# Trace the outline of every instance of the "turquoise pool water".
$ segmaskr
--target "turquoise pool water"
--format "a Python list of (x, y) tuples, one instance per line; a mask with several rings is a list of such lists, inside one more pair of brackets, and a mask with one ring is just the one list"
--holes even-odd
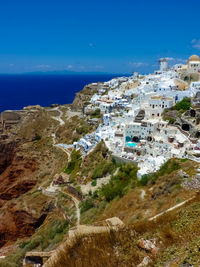
[(127, 142), (126, 145), (130, 147), (135, 147), (136, 145), (136, 143), (132, 142)]

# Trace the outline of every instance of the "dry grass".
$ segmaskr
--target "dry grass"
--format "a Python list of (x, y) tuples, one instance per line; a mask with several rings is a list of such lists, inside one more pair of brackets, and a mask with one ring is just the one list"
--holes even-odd
[[(132, 190), (122, 198), (113, 200), (99, 218), (99, 220), (103, 220), (110, 217), (117, 216), (121, 219), (127, 224), (131, 224), (135, 222), (147, 219), (154, 216), (183, 201), (186, 200), (195, 195), (195, 192), (186, 190), (180, 186), (183, 178), (178, 175), (178, 170), (169, 174), (159, 177), (156, 181), (154, 185), (150, 184), (146, 186)], [(189, 161), (183, 162), (179, 162), (180, 168), (187, 173), (191, 177), (195, 174), (195, 169), (198, 168), (198, 164), (188, 160)], [(145, 190), (145, 194), (144, 199), (141, 199), (141, 189)]]
[(130, 236), (130, 233), (126, 230), (122, 230), (124, 231), (97, 234), (89, 236), (82, 238), (78, 237), (74, 246), (70, 247), (65, 247), (57, 256), (56, 260), (50, 263), (52, 267), (61, 267), (66, 266), (73, 267), (71, 266), (82, 267), (98, 267), (107, 266), (111, 267), (118, 266), (136, 266), (141, 260), (145, 254), (143, 251), (138, 250), (135, 244), (134, 239), (134, 230)]
[[(70, 248), (66, 247), (57, 257), (56, 262), (52, 263), (52, 267), (66, 266), (92, 266), (136, 266), (143, 261), (144, 256), (150, 256), (153, 262), (147, 266), (162, 266), (167, 262), (172, 266), (179, 266), (183, 263), (197, 264), (193, 266), (199, 266), (200, 262), (200, 254), (199, 250), (200, 244), (200, 194), (182, 189), (180, 185), (182, 179), (178, 174), (178, 170), (157, 179), (155, 184), (144, 187), (146, 194), (143, 200), (141, 198), (141, 192), (140, 188), (133, 190), (120, 199), (114, 199), (99, 218), (101, 220), (114, 216), (118, 216), (127, 223), (131, 223), (128, 227), (118, 232), (92, 235), (90, 237), (78, 238), (76, 244)], [(159, 250), (158, 254), (152, 255), (142, 250), (137, 247), (137, 241), (142, 238), (147, 239), (155, 239)], [(191, 197), (195, 197), (183, 206), (164, 214), (152, 222), (147, 219)], [(180, 162), (181, 169), (191, 176), (195, 174), (194, 170), (199, 165), (190, 161)], [(163, 202), (159, 212), (158, 210), (158, 202)]]
[(95, 126), (92, 126), (88, 124), (87, 120), (78, 116), (75, 116), (67, 120), (65, 125), (59, 127), (56, 133), (56, 136), (58, 140), (58, 142), (63, 143), (69, 143), (67, 144), (73, 143), (73, 142), (78, 140), (86, 134), (91, 132), (95, 130)]
[[(151, 257), (152, 263), (147, 266), (164, 266), (164, 263), (169, 262), (173, 266), (180, 266), (181, 263), (193, 263), (198, 266), (200, 259), (198, 256), (199, 252), (198, 247), (200, 240), (200, 231), (198, 226), (200, 221), (199, 206), (200, 208), (200, 199), (199, 194), (185, 206), (184, 211), (181, 209), (175, 210), (158, 218), (156, 221), (142, 221), (120, 230), (116, 232), (92, 235), (84, 238), (77, 237), (76, 244), (70, 247), (65, 247), (64, 250), (59, 253), (55, 261), (51, 263), (51, 267), (75, 266), (77, 267), (116, 266), (137, 266), (143, 259), (147, 255)], [(156, 243), (159, 248), (158, 254), (153, 255), (137, 247), (137, 240), (142, 238), (149, 239), (155, 239)], [(198, 214), (197, 217), (193, 214)], [(179, 226), (183, 223), (182, 227)]]

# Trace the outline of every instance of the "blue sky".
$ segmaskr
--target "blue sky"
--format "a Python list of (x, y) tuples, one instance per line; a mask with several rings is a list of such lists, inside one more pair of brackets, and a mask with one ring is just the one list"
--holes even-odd
[(12, 73), (42, 71), (67, 70), (86, 72), (86, 71), (129, 73), (136, 70), (143, 72), (149, 72), (156, 68), (156, 62), (159, 57), (168, 57), (171, 64), (178, 62), (183, 62), (192, 54), (200, 54), (200, 23), (199, 19), (200, 5), (200, 0), (125, 0), (121, 1), (117, 0), (52, 0), (8, 0), (1, 1), (0, 10), (0, 73)]

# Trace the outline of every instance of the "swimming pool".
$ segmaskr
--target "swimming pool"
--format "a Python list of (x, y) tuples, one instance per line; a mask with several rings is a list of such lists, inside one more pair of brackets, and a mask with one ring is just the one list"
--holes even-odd
[(136, 143), (132, 142), (127, 142), (126, 145), (130, 147), (135, 147), (136, 145)]

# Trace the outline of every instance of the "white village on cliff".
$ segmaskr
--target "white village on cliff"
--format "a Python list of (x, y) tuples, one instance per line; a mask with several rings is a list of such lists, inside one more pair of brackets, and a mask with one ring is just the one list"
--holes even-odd
[[(159, 59), (160, 69), (149, 75), (141, 75), (135, 72), (132, 76), (115, 78), (100, 85), (96, 83), (91, 84), (92, 87), (98, 87), (98, 93), (94, 94), (91, 99), (89, 104), (84, 108), (84, 113), (90, 112), (99, 109), (104, 119), (95, 132), (86, 135), (77, 142), (72, 145), (61, 144), (59, 145), (67, 148), (71, 147), (81, 150), (83, 156), (91, 152), (102, 139), (114, 156), (120, 160), (128, 162), (133, 162), (137, 163), (139, 168), (138, 175), (139, 179), (142, 175), (157, 171), (167, 160), (174, 157), (179, 158), (189, 158), (199, 162), (200, 148), (200, 143), (198, 139), (200, 131), (196, 133), (196, 136), (191, 136), (189, 131), (194, 121), (188, 123), (186, 114), (185, 123), (182, 122), (181, 126), (177, 124), (170, 125), (169, 120), (163, 120), (163, 111), (169, 109), (184, 99), (190, 98), (195, 109), (189, 109), (189, 118), (194, 117), (200, 103), (200, 81), (191, 82), (189, 86), (187, 80), (190, 75), (197, 75), (199, 78), (200, 66), (200, 59), (197, 55), (193, 55), (188, 59), (187, 64), (177, 64), (169, 68), (167, 58)], [(181, 79), (184, 74), (185, 79)]]

